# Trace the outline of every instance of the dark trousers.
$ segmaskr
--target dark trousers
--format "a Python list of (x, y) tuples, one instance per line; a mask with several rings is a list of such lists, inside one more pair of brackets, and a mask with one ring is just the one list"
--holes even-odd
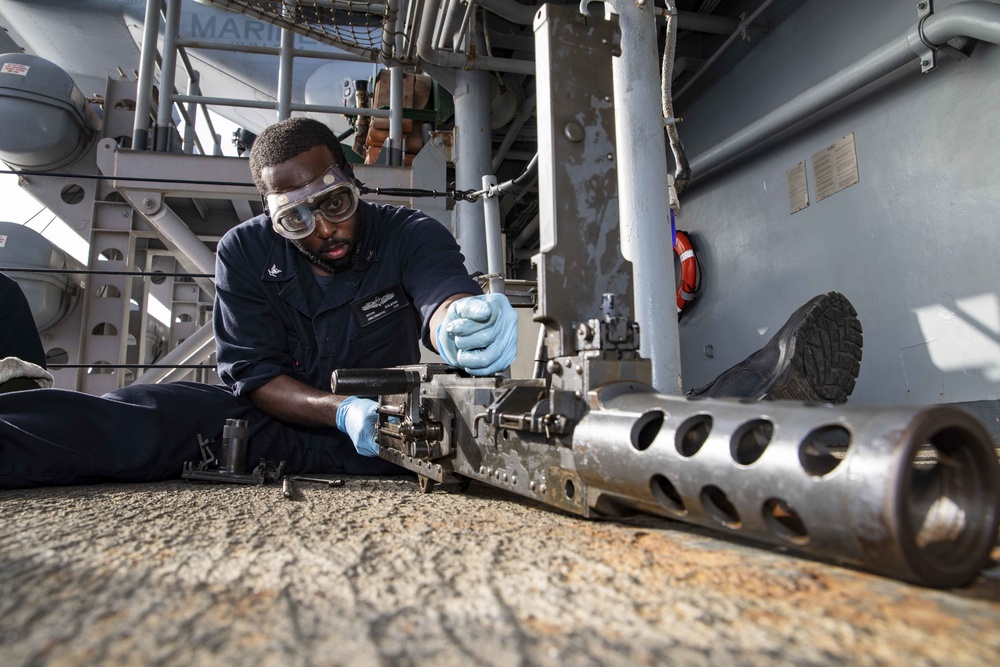
[(286, 462), (286, 473), (322, 473), (376, 475), (403, 473), (402, 469), (381, 459), (363, 457), (356, 452), (348, 437), (335, 428), (303, 428), (280, 422), (257, 410), (248, 399), (234, 396), (227, 387), (184, 382), (155, 385), (134, 385), (100, 396), (58, 389), (38, 389), (0, 394), (0, 489), (107, 482), (144, 482), (180, 478), (184, 461), (201, 461), (198, 437), (214, 440), (213, 447), (217, 456), (221, 453), (221, 435), (226, 419), (246, 419), (250, 424), (246, 464), (252, 469), (261, 458)]

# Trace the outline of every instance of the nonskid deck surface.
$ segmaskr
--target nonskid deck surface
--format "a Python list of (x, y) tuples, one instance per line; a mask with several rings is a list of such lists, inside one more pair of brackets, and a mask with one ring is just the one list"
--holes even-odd
[(619, 522), (588, 521), (563, 515), (474, 483), (465, 496), (443, 490), (424, 496), (411, 480), (347, 478), (345, 487), (298, 485), (294, 500), (283, 499), (280, 485), (261, 487), (174, 482), (8, 491), (0, 493), (0, 651), (4, 664), (218, 664), (293, 665), (332, 664), (631, 665), (832, 664), (995, 665), (1000, 652), (1000, 570), (992, 567), (965, 590), (938, 591), (719, 539), (684, 525), (643, 518)]

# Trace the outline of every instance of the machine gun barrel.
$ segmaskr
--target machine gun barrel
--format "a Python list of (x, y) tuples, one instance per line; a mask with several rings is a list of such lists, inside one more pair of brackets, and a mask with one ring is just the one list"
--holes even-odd
[[(987, 564), (1000, 522), (1000, 469), (991, 437), (981, 423), (967, 412), (951, 406), (879, 407), (690, 398), (661, 395), (639, 381), (610, 380), (590, 390), (541, 381), (466, 377), (431, 366), (411, 366), (406, 384), (392, 374), (396, 395), (379, 392), (379, 456), (417, 473), (425, 491), (450, 478), (479, 481), (584, 517), (620, 516), (639, 512), (699, 525), (727, 536), (776, 545), (804, 554), (936, 588), (969, 583)], [(584, 371), (568, 377), (598, 377), (605, 362), (579, 357), (568, 364)], [(339, 371), (341, 392), (346, 371)]]
[(813, 406), (798, 403), (695, 400), (643, 392), (613, 395), (582, 418), (572, 436), (575, 468), (588, 489), (588, 503), (595, 507), (630, 507), (867, 569), (929, 586), (948, 587), (968, 583), (986, 564), (997, 534), (1000, 474), (992, 441), (984, 427), (968, 413), (948, 405), (918, 408)]

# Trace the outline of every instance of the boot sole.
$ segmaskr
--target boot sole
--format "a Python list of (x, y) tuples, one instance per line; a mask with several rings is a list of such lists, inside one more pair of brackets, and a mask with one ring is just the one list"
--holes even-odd
[(786, 341), (780, 341), (782, 360), (779, 364), (783, 369), (761, 397), (767, 400), (809, 400), (843, 404), (853, 391), (861, 365), (863, 336), (856, 310), (844, 296), (836, 292), (830, 292), (816, 299), (804, 315), (800, 323)]

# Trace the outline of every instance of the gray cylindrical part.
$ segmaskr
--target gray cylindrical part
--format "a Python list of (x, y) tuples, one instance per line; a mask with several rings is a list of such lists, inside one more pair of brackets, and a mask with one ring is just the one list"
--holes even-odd
[(293, 71), (294, 47), (295, 34), (291, 30), (284, 29), (281, 31), (279, 60), (277, 117), (279, 121), (288, 119), (291, 115)]
[(924, 585), (948, 587), (967, 583), (985, 566), (996, 535), (1000, 513), (1000, 471), (990, 437), (981, 424), (967, 412), (946, 405), (921, 408), (814, 406), (792, 403), (683, 399), (648, 393), (632, 393), (610, 398), (583, 418), (573, 433), (576, 468), (589, 487), (588, 501), (592, 507), (623, 505), (855, 566)]
[(663, 261), (672, 251), (669, 192), (666, 186), (668, 175), (660, 101), (659, 75), (657, 69), (657, 35), (652, 3), (640, 5), (624, 0), (617, 0), (611, 3), (619, 17), (621, 29), (621, 56), (612, 59), (615, 105), (615, 139), (619, 155), (626, 154), (627, 147), (643, 147), (618, 160), (617, 166), (622, 256), (632, 262), (635, 318), (641, 332), (640, 343), (643, 356), (651, 360), (653, 385), (658, 391), (668, 394), (681, 394), (681, 368), (677, 317), (671, 309), (663, 307), (663, 295), (676, 292), (673, 263)]
[[(491, 172), (491, 130), (489, 84), (489, 75), (482, 71), (463, 71), (456, 72), (455, 117), (456, 187), (460, 190), (479, 190), (482, 183), (482, 176)], [(456, 220), (456, 236), (465, 259), (465, 265), (470, 274), (488, 272), (484, 209), (478, 202), (458, 201), (455, 206)]]
[(174, 88), (176, 75), (177, 47), (176, 43), (179, 31), (180, 11), (180, 0), (172, 0), (166, 4), (166, 17), (164, 33), (164, 44), (161, 62), (161, 73), (159, 94), (157, 104), (157, 121), (155, 143), (155, 150), (163, 152), (170, 152), (173, 124), (173, 118)]
[(149, 120), (152, 101), (152, 95), (157, 49), (157, 39), (159, 27), (159, 3), (147, 2), (145, 12), (142, 48), (137, 85), (136, 110), (134, 120), (132, 146), (133, 150), (146, 150), (148, 146), (149, 128)]
[(392, 166), (401, 166), (403, 162), (403, 118), (405, 70), (400, 66), (390, 68), (390, 107), (388, 145), (388, 164)]
[(220, 459), (220, 468), (221, 472), (238, 473), (246, 473), (246, 461), (249, 432), (247, 420), (235, 419), (227, 419), (223, 429), (222, 444)]
[[(498, 197), (484, 197), (483, 202), (485, 225), (485, 236), (487, 255), (487, 268), (489, 276), (489, 292), (505, 294), (505, 263), (499, 202)], [(497, 178), (492, 175), (483, 175), (482, 180), (482, 187), (487, 190), (497, 185)]]

